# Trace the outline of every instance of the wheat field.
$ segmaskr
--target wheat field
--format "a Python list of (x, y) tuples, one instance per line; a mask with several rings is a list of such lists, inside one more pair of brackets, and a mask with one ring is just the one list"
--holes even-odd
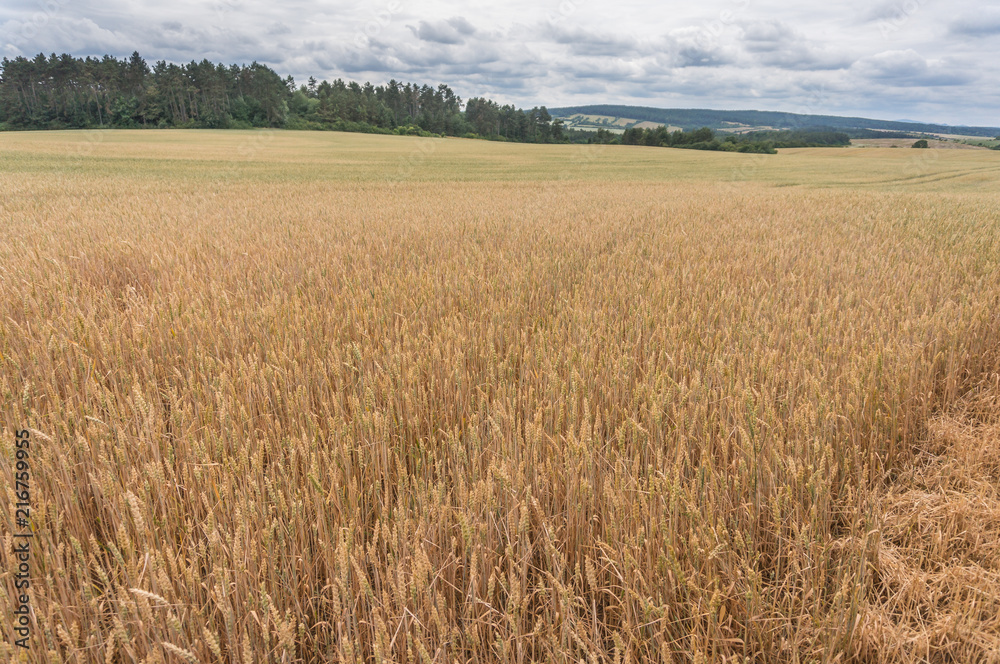
[[(454, 664), (500, 662), (999, 662), (1000, 637), (1000, 154), (984, 151), (786, 150), (772, 157), (634, 147), (547, 146), (325, 133), (175, 131), (7, 133), (0, 143), (0, 371), (4, 545), (0, 567), (4, 659), (35, 662), (401, 662)], [(15, 431), (31, 431), (31, 647), (13, 646)]]

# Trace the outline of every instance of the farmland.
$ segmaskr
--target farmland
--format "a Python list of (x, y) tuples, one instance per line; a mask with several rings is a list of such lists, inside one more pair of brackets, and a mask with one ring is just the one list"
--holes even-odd
[[(574, 114), (563, 119), (567, 128), (585, 131), (594, 131), (601, 129), (617, 134), (623, 133), (627, 127), (635, 127), (646, 129), (654, 129), (664, 123), (637, 120), (632, 118), (598, 115)], [(682, 131), (680, 126), (668, 125), (668, 131)]]
[[(623, 146), (535, 145), (318, 132), (152, 131), (5, 133), (0, 148), (0, 392), (4, 516), (14, 514), (15, 431), (32, 432), (32, 646), (23, 652), (0, 642), (0, 656), (35, 662), (807, 662), (998, 661), (1000, 641), (1000, 153), (985, 150), (793, 149), (762, 156)], [(14, 614), (14, 563), (9, 530), (0, 562), (0, 625)]]

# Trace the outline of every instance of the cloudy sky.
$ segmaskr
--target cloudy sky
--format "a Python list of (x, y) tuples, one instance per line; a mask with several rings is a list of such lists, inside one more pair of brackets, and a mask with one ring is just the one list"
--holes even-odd
[(520, 106), (616, 103), (668, 107), (778, 110), (963, 124), (1000, 126), (1000, 6), (993, 0), (798, 0), (707, 0), (672, 4), (649, 0), (508, 0), (503, 3), (474, 3), (439, 0), (378, 0), (365, 4), (344, 1), (256, 0), (157, 1), (135, 0), (4, 0), (0, 8), (0, 56), (11, 57), (46, 52), (126, 56), (136, 49), (147, 59), (179, 62), (205, 58), (226, 63), (260, 61), (303, 83), (308, 77), (449, 84), (463, 98), (483, 95)]

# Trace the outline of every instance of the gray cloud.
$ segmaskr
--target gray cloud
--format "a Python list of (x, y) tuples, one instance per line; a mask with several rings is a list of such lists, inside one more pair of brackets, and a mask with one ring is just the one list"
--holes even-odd
[(383, 81), (393, 78), (431, 84), (447, 83), (464, 97), (483, 94), (520, 106), (613, 103), (682, 107), (755, 108), (976, 124), (999, 124), (1000, 90), (981, 82), (1000, 79), (1000, 41), (988, 37), (1000, 34), (1000, 13), (985, 0), (885, 0), (801, 1), (790, 5), (784, 0), (719, 0), (709, 3), (664, 6), (651, 0), (622, 0), (610, 8), (593, 0), (510, 0), (502, 5), (458, 3), (454, 0), (374, 0), (370, 3), (351, 3), (346, 0), (206, 0), (174, 0), (5, 0), (0, 6), (0, 57), (68, 52), (81, 56), (126, 55), (137, 49), (149, 60), (244, 62), (256, 60), (303, 81), (309, 77)]
[(716, 67), (734, 63), (736, 59), (736, 51), (732, 46), (717, 38), (716, 34), (701, 27), (687, 27), (671, 31), (662, 42), (662, 53), (660, 61), (672, 67)]
[(636, 39), (628, 35), (604, 34), (579, 27), (568, 28), (557, 25), (549, 25), (546, 30), (549, 36), (555, 43), (568, 46), (571, 54), (579, 56), (589, 56), (622, 57), (636, 52), (638, 44)]
[(763, 66), (802, 71), (811, 71), (848, 68), (853, 62), (849, 55), (832, 53), (782, 21), (771, 20), (751, 22), (743, 26), (741, 35), (743, 47), (755, 62)]
[(867, 11), (862, 14), (864, 21), (897, 21), (905, 18), (917, 12), (927, 0), (890, 0), (887, 2), (877, 2), (872, 4)]
[(885, 85), (897, 87), (934, 87), (962, 85), (973, 81), (974, 77), (966, 71), (937, 64), (932, 65), (913, 49), (898, 51), (888, 51), (858, 60), (851, 68), (862, 76)]
[(886, 51), (860, 60), (855, 63), (855, 68), (865, 75), (871, 78), (890, 81), (916, 78), (926, 74), (929, 68), (927, 61), (915, 51), (911, 49), (903, 51)]
[(952, 35), (962, 37), (984, 37), (1000, 35), (1000, 13), (995, 10), (984, 14), (965, 16), (954, 21), (950, 24), (949, 28)]
[(274, 22), (267, 30), (267, 36), (277, 36), (293, 34), (293, 30), (288, 26), (281, 22)]
[(413, 34), (423, 41), (452, 45), (465, 43), (465, 39), (476, 32), (475, 28), (463, 17), (455, 17), (442, 21), (431, 22), (425, 21), (420, 21), (417, 27), (407, 26)]
[(774, 50), (782, 44), (788, 42), (799, 41), (800, 37), (791, 27), (779, 20), (751, 22), (743, 28), (743, 38), (749, 50), (761, 50), (770, 51)]

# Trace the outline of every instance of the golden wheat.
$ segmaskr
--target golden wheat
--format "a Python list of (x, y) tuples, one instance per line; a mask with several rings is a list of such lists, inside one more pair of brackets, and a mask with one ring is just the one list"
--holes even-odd
[[(32, 571), (33, 636), (29, 652), (0, 643), (3, 656), (31, 661), (424, 662), (614, 662), (999, 661), (1000, 541), (996, 376), (1000, 368), (1000, 170), (994, 153), (956, 151), (915, 161), (906, 150), (794, 150), (769, 158), (636, 148), (590, 149), (326, 134), (171, 132), (17, 134), (0, 146), (0, 393), (3, 399), (3, 514), (13, 514), (14, 430), (31, 429), (35, 538)], [(9, 526), (0, 568), (0, 625), (13, 614), (14, 594)]]

